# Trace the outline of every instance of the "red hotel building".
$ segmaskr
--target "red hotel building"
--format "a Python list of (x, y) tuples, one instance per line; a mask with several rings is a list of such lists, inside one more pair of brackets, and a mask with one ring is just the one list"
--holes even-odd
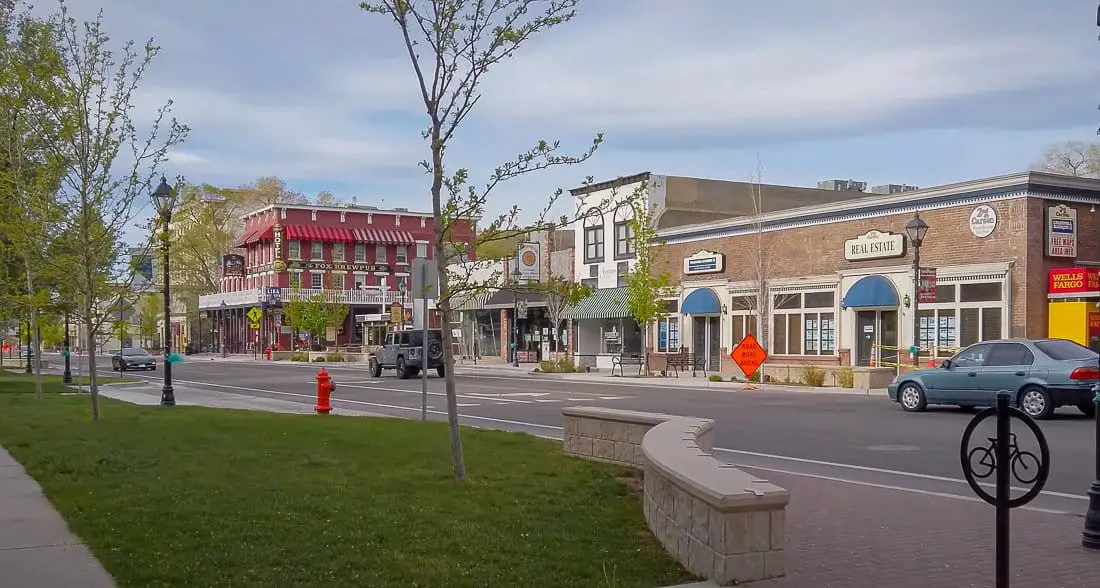
[[(400, 208), (385, 211), (376, 207), (351, 205), (336, 207), (273, 204), (244, 216), (243, 232), (236, 243), (238, 254), (228, 256), (223, 266), (219, 293), (199, 297), (199, 308), (212, 322), (229, 351), (240, 353), (277, 341), (280, 349), (291, 349), (293, 330), (282, 322), (282, 303), (297, 297), (308, 298), (322, 292), (331, 301), (349, 305), (350, 313), (344, 324), (326, 334), (327, 343), (339, 345), (377, 344), (387, 328), (390, 304), (397, 302), (411, 310), (411, 299), (406, 300), (413, 258), (433, 259), (436, 253), (433, 246), (434, 215)], [(475, 233), (471, 222), (458, 222), (453, 231), (453, 242), (470, 243)], [(261, 316), (255, 323), (247, 315), (255, 307)]]

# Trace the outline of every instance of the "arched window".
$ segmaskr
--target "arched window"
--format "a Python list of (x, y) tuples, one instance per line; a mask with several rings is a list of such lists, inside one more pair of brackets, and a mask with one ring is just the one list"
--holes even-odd
[(605, 257), (604, 246), (604, 218), (602, 213), (598, 209), (594, 208), (589, 210), (584, 219), (584, 241), (585, 245), (584, 256), (585, 263), (595, 263), (604, 261)]
[(630, 222), (633, 218), (634, 214), (634, 208), (628, 203), (623, 203), (617, 207), (614, 213), (615, 260), (635, 258), (635, 253), (634, 232), (633, 227)]

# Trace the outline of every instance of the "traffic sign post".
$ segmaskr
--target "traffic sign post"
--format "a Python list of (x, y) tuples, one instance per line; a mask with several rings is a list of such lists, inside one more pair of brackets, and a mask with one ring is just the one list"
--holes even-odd
[(752, 375), (757, 373), (759, 369), (767, 359), (768, 355), (766, 351), (759, 343), (753, 334), (749, 333), (733, 350), (730, 355), (731, 359), (737, 364), (744, 374), (747, 381), (743, 388), (746, 389), (755, 389), (755, 387), (751, 382)]

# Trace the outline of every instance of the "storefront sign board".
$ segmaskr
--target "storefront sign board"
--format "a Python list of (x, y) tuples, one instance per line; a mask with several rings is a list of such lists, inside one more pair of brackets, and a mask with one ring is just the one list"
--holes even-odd
[(1049, 257), (1077, 257), (1077, 210), (1063, 204), (1048, 207), (1046, 222), (1046, 252)]
[(847, 261), (858, 261), (901, 257), (905, 255), (905, 235), (873, 230), (865, 234), (845, 241), (844, 246), (844, 256)]
[(1050, 270), (1048, 274), (1048, 294), (1095, 294), (1100, 292), (1100, 268), (1065, 268)]
[(725, 269), (725, 253), (702, 250), (683, 260), (683, 273), (686, 275), (692, 275), (716, 273), (722, 273)]
[(936, 303), (937, 293), (937, 270), (934, 268), (920, 268), (919, 284), (918, 288), (919, 300), (919, 304)]
[(971, 234), (978, 238), (985, 238), (991, 235), (995, 230), (997, 223), (997, 215), (995, 210), (991, 205), (983, 204), (976, 207), (972, 212), (969, 219), (969, 227)]

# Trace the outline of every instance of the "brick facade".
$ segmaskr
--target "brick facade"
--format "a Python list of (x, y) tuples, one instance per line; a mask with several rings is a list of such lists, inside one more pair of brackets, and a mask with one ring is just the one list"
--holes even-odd
[[(693, 289), (706, 285), (728, 301), (728, 290), (754, 285), (758, 279), (755, 261), (762, 256), (768, 261), (767, 281), (796, 289), (799, 282), (832, 284), (836, 289), (838, 330), (855, 330), (854, 319), (840, 307), (840, 300), (856, 278), (845, 277), (854, 274), (892, 274), (899, 299), (913, 295), (912, 271), (913, 253), (907, 239), (904, 256), (848, 262), (844, 255), (845, 241), (875, 231), (905, 235), (905, 227), (917, 211), (930, 227), (920, 250), (921, 266), (941, 269), (941, 274), (976, 272), (987, 266), (999, 266), (1005, 284), (1002, 337), (1047, 337), (1047, 274), (1050, 269), (1100, 262), (1100, 228), (1090, 201), (1100, 200), (1100, 182), (1090, 179), (1088, 189), (1053, 191), (1047, 186), (1034, 186), (1035, 174), (1022, 174), (1025, 183), (1008, 185), (996, 190), (949, 193), (949, 187), (934, 189), (933, 198), (917, 192), (910, 199), (904, 196), (874, 197), (834, 207), (808, 207), (760, 217), (760, 224), (753, 224), (750, 219), (732, 220), (660, 232), (665, 244), (660, 246), (656, 266), (668, 272), (672, 283), (681, 285), (681, 302)], [(1053, 258), (1045, 255), (1046, 207), (1062, 203), (1077, 211), (1078, 258)], [(683, 260), (702, 250), (725, 254), (724, 271), (700, 275), (684, 275)], [(992, 207), (998, 216), (994, 232), (985, 238), (976, 237), (970, 230), (970, 215), (980, 204)], [(907, 347), (913, 339), (913, 313), (899, 307), (899, 345)], [(682, 316), (681, 343), (690, 346), (690, 317)], [(805, 356), (800, 363), (837, 362), (837, 357)], [(737, 342), (723, 332), (722, 355)], [(723, 318), (722, 331), (729, 330), (729, 321)]]

